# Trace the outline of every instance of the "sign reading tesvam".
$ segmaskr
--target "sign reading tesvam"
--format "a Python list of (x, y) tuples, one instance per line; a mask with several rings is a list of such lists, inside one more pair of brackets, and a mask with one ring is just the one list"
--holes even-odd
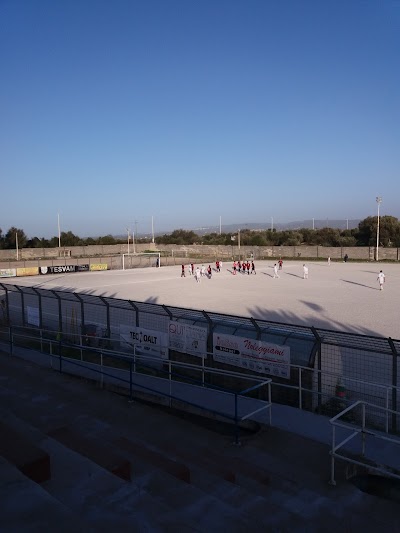
[(151, 356), (160, 357), (163, 359), (168, 359), (168, 334), (162, 332), (120, 324), (120, 339), (125, 346), (130, 346), (137, 345), (140, 349), (141, 353), (146, 353)]
[(201, 357), (207, 357), (207, 329), (197, 326), (186, 324), (176, 321), (171, 321), (168, 326), (169, 328), (169, 347), (174, 350), (185, 353)]
[(273, 344), (243, 337), (213, 333), (213, 356), (214, 360), (256, 372), (286, 378), (290, 378), (290, 347)]

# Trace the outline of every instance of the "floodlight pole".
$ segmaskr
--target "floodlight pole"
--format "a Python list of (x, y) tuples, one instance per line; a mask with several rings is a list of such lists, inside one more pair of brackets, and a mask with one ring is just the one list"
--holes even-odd
[(271, 232), (273, 232), (273, 216), (271, 216)]
[(242, 230), (238, 229), (238, 247), (239, 261), (241, 257), (240, 252), (240, 231)]
[(126, 228), (127, 232), (127, 252), (129, 256), (129, 252), (130, 238), (130, 229), (128, 228)]
[(382, 201), (382, 197), (376, 197), (376, 201), (378, 205), (377, 220), (377, 231), (376, 250), (376, 261), (380, 260), (379, 259), (379, 241), (380, 221), (380, 205)]
[(17, 261), (19, 260), (19, 256), (18, 241), (18, 234), (16, 231), (15, 235), (16, 239), (16, 257)]
[(134, 255), (136, 253), (135, 246), (135, 233), (136, 232), (132, 231), (132, 239), (133, 247), (133, 251)]
[(154, 242), (154, 224), (153, 215), (152, 218), (152, 242), (154, 245), (155, 240)]
[(59, 256), (61, 256), (61, 241), (60, 224), (60, 217), (58, 212), (58, 240), (59, 252)]

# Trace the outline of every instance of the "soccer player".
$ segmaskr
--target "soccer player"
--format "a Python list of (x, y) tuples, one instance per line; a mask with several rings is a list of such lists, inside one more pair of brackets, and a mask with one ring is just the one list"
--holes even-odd
[(379, 282), (380, 290), (383, 290), (383, 285), (385, 282), (385, 275), (381, 269), (380, 271), (377, 278), (378, 282)]
[(303, 266), (303, 279), (308, 279), (308, 268), (304, 263)]
[(278, 267), (276, 263), (275, 263), (273, 268), (274, 270), (274, 274), (273, 278), (275, 279), (276, 278), (280, 278), (280, 277), (278, 273)]
[(186, 265), (182, 264), (181, 269), (181, 277), (186, 277), (185, 274), (185, 266)]
[(256, 274), (255, 265), (253, 260), (251, 263), (251, 273), (254, 274), (252, 273)]

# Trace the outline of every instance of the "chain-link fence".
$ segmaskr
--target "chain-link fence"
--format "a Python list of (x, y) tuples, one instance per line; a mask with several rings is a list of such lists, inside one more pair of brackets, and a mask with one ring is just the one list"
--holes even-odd
[[(272, 401), (332, 416), (354, 401), (361, 400), (399, 412), (398, 387), (399, 380), (398, 357), (400, 350), (400, 341), (389, 338), (367, 336), (216, 313), (86, 294), (19, 286), (0, 283), (0, 322), (5, 326), (28, 328), (40, 337), (43, 331), (51, 332), (66, 345), (90, 346), (90, 359), (94, 357), (93, 348), (129, 353), (139, 353), (159, 356), (159, 365), (153, 364), (155, 374), (167, 360), (196, 364), (204, 368), (235, 370), (239, 365), (242, 376), (263, 374), (273, 379)], [(233, 348), (232, 340), (243, 341), (257, 350), (272, 353), (272, 347), (289, 356), (283, 363), (278, 364), (272, 359), (246, 358), (241, 356), (240, 350)], [(371, 422), (378, 427), (397, 433), (399, 426), (398, 416), (392, 415), (389, 420), (378, 408)], [(209, 373), (210, 382), (233, 390), (249, 386), (242, 379), (239, 385), (235, 378), (223, 377)], [(190, 345), (177, 342), (175, 333), (186, 328), (190, 333)], [(194, 372), (182, 370), (187, 378)], [(3, 331), (2, 341), (7, 339)]]

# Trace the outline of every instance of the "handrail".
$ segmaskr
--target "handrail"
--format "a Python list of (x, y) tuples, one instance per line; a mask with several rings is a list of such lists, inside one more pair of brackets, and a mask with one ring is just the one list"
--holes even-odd
[[(400, 415), (400, 412), (361, 400), (358, 400), (330, 419), (330, 423), (332, 427), (332, 444), (330, 452), (331, 460), (331, 470), (330, 485), (336, 485), (335, 474), (335, 460), (336, 458), (355, 465), (366, 467), (372, 470), (400, 480), (400, 473), (396, 473), (389, 466), (381, 465), (374, 465), (351, 458), (337, 452), (355, 437), (361, 434), (361, 457), (365, 457), (366, 445), (366, 440), (367, 436), (376, 438), (400, 446), (400, 439), (393, 438), (372, 429), (367, 429), (366, 424), (366, 407), (381, 410), (391, 414)], [(361, 426), (356, 426), (348, 422), (342, 422), (342, 417), (359, 407), (360, 405), (362, 409), (361, 416)], [(336, 428), (338, 427), (352, 432), (337, 444), (336, 440)]]
[[(296, 384), (278, 382), (276, 381), (272, 383), (274, 387), (298, 391), (298, 407), (302, 410), (304, 394), (306, 393), (319, 398), (319, 404), (324, 398), (328, 399), (333, 397), (332, 393), (326, 390), (322, 391), (307, 387), (303, 387), (302, 372), (312, 372), (319, 375), (323, 375), (337, 379), (342, 378), (346, 384), (354, 384), (358, 386), (362, 385), (369, 388), (373, 387), (382, 399), (387, 409), (389, 408), (391, 395), (395, 392), (400, 393), (400, 387), (389, 384), (384, 384), (362, 380), (342, 375), (331, 371), (312, 368), (305, 366), (292, 364), (291, 369), (297, 370), (299, 375), (298, 383)], [(225, 370), (207, 367), (204, 364), (205, 358), (201, 357), (201, 364), (186, 363), (174, 361), (172, 364), (177, 368), (188, 369), (201, 372), (202, 379), (204, 383), (206, 372), (212, 372), (217, 375), (231, 376), (237, 379), (253, 380), (259, 382), (260, 379), (252, 374), (246, 374)], [(54, 338), (55, 332), (52, 330), (45, 330), (27, 326), (8, 326), (10, 332), (17, 330), (17, 335), (24, 339), (23, 331), (31, 330), (42, 335), (40, 337), (36, 335), (32, 338), (44, 342), (47, 337), (42, 334), (48, 332)], [(126, 356), (126, 352), (118, 352), (115, 350), (107, 350), (107, 346), (100, 346), (93, 349), (94, 352), (99, 352), (105, 355), (113, 353), (119, 353)], [(77, 332), (74, 338), (78, 337), (81, 341), (79, 345), (72, 343), (71, 346), (79, 347), (82, 350), (88, 350), (92, 347), (82, 345), (82, 341), (82, 339), (88, 336)], [(390, 424), (390, 412), (386, 409), (383, 423), (387, 434), (389, 432)], [(97, 340), (110, 341), (114, 343), (120, 340), (107, 337), (96, 337)], [(152, 357), (146, 354), (144, 357), (149, 361), (155, 361), (160, 362), (160, 357)], [(140, 360), (140, 354), (134, 354), (135, 362)], [(10, 349), (10, 353), (12, 353), (12, 338), (9, 339)], [(140, 346), (134, 344), (134, 350), (136, 353), (136, 345), (139, 350)], [(69, 333), (65, 333), (66, 338), (72, 335)], [(213, 354), (207, 353), (203, 356), (212, 356)], [(185, 381), (189, 381), (190, 378), (184, 376)], [(63, 332), (58, 337), (64, 337)], [(350, 400), (343, 400), (346, 404)], [(70, 345), (67, 340), (66, 344)], [(381, 395), (378, 391), (382, 391)]]
[[(120, 352), (81, 345), (65, 343), (60, 339), (52, 339), (16, 333), (12, 333), (10, 327), (10, 344), (14, 345), (14, 336), (49, 343), (51, 357), (59, 357), (59, 372), (63, 371), (63, 361), (68, 361), (68, 363), (85, 369), (117, 380), (129, 384), (130, 396), (131, 401), (133, 397), (133, 386), (152, 392), (172, 400), (176, 400), (191, 406), (200, 408), (234, 422), (235, 444), (239, 444), (239, 422), (249, 418), (255, 414), (264, 410), (269, 409), (269, 423), (271, 423), (271, 379), (264, 379), (223, 370), (203, 366), (193, 365), (176, 361), (165, 360), (155, 357), (137, 354), (129, 355)], [(154, 368), (148, 362), (155, 361), (159, 363), (168, 363), (170, 367), (168, 371), (159, 368), (159, 372), (168, 374), (170, 382), (175, 375), (187, 382), (199, 384), (207, 388), (226, 393), (234, 396), (234, 415), (230, 416), (226, 413), (174, 396), (171, 392), (169, 394), (154, 388), (148, 387), (132, 380), (133, 373), (138, 373), (132, 371), (137, 359), (146, 361), (139, 364), (144, 368)], [(62, 346), (97, 353), (119, 360), (123, 360), (129, 364), (129, 380), (104, 371), (103, 363), (100, 370), (94, 368), (86, 363), (62, 355)], [(243, 391), (238, 392), (209, 383), (185, 376), (176, 372), (171, 372), (172, 365), (195, 369), (205, 372), (238, 377), (258, 382), (257, 384)], [(266, 385), (268, 389), (268, 403), (241, 417), (238, 414), (238, 397), (243, 397), (249, 392)], [(59, 346), (59, 356), (53, 354), (52, 345)]]

